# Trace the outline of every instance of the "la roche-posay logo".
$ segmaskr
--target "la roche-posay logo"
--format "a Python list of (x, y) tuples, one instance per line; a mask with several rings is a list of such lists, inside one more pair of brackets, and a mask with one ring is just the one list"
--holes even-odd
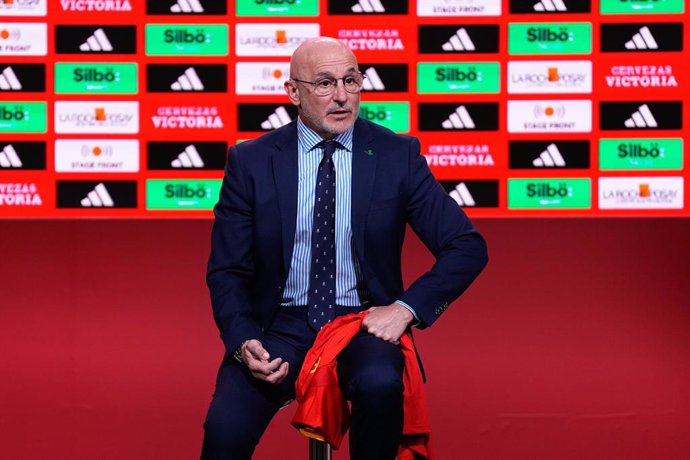
[(592, 61), (510, 61), (508, 65), (508, 94), (541, 94), (564, 93), (574, 93), (583, 94), (592, 92)]
[(139, 132), (139, 104), (135, 101), (128, 102), (102, 101), (60, 101), (55, 103), (55, 133), (100, 133), (135, 134)]
[(286, 23), (264, 23), (260, 24), (236, 24), (236, 56), (291, 56), (296, 48), (305, 41), (320, 36), (320, 25), (316, 23), (304, 23), (300, 24)]
[(684, 177), (601, 177), (599, 181), (599, 209), (682, 209), (684, 201)]

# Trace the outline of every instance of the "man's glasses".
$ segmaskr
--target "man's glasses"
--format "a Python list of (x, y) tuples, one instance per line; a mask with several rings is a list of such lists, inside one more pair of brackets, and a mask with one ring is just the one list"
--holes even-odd
[(339, 80), (342, 80), (344, 88), (348, 93), (359, 93), (361, 89), (363, 82), (366, 77), (366, 76), (359, 72), (339, 78), (326, 77), (320, 78), (315, 81), (306, 81), (292, 78), (293, 81), (314, 85), (314, 93), (319, 96), (325, 96), (330, 95), (335, 92)]

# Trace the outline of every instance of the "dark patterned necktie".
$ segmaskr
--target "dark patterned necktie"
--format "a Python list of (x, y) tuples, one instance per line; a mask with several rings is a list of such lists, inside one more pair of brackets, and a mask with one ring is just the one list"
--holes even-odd
[(311, 261), (311, 275), (309, 295), (308, 321), (311, 327), (317, 331), (329, 321), (333, 319), (335, 310), (336, 262), (335, 239), (336, 188), (335, 179), (335, 171), (333, 156), (336, 146), (336, 141), (324, 141), (322, 145), (325, 153), (319, 165), (316, 182), (312, 234)]

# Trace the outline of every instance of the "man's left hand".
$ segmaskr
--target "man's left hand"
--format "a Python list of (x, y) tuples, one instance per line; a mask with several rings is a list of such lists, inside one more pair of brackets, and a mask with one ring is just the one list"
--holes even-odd
[(371, 334), (381, 339), (394, 344), (399, 344), (399, 339), (411, 322), (413, 321), (414, 317), (410, 311), (399, 303), (395, 302), (387, 306), (372, 307), (368, 310), (369, 314), (363, 319), (362, 325), (362, 329)]

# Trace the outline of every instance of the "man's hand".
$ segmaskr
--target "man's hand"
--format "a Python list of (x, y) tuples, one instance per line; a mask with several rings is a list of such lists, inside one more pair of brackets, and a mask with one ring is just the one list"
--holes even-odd
[(362, 325), (362, 329), (371, 334), (381, 339), (397, 345), (400, 337), (414, 318), (411, 312), (399, 303), (396, 302), (388, 306), (372, 307), (367, 311), (371, 312), (363, 319)]
[(270, 361), (270, 356), (260, 342), (254, 338), (243, 343), (240, 349), (241, 356), (243, 361), (255, 378), (273, 384), (278, 384), (284, 380), (288, 373), (289, 365), (287, 361), (283, 362), (282, 358), (276, 358)]

